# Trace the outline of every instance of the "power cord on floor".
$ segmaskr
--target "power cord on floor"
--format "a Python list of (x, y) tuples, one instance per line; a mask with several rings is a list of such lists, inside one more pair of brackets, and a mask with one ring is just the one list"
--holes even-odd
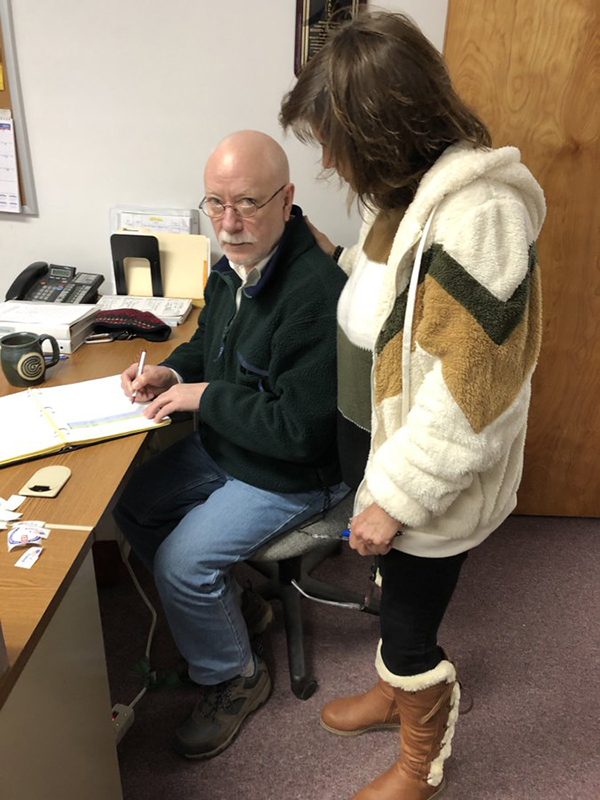
[[(124, 558), (124, 563), (131, 577), (132, 581), (143, 601), (149, 609), (152, 619), (147, 641), (145, 652), (146, 663), (150, 664), (150, 654), (152, 642), (156, 626), (157, 618), (157, 613), (142, 588), (132, 568), (128, 558)], [(143, 688), (129, 705), (132, 708), (147, 691), (148, 687), (146, 684)]]
[(111, 718), (116, 738), (117, 745), (135, 720), (134, 707), (147, 691), (153, 678), (150, 666), (150, 653), (157, 620), (157, 613), (142, 588), (132, 568), (128, 558), (129, 546), (119, 542), (119, 547), (122, 559), (128, 571), (134, 585), (145, 604), (149, 609), (152, 619), (143, 661), (143, 671), (146, 675), (146, 684), (129, 704), (115, 704), (112, 709)]

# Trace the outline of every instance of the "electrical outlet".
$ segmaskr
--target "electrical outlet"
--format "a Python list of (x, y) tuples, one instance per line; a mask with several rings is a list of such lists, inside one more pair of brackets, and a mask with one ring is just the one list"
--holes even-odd
[(115, 732), (116, 742), (118, 744), (126, 732), (131, 726), (134, 720), (134, 711), (131, 707), (118, 703), (113, 706), (111, 713), (111, 720)]

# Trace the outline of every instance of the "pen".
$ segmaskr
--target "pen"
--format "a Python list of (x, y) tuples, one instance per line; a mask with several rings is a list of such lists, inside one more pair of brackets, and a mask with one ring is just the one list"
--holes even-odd
[[(137, 372), (136, 379), (140, 377), (143, 371), (144, 366), (146, 357), (146, 351), (142, 349), (139, 359)], [(131, 403), (134, 403), (137, 391), (136, 389), (132, 394), (131, 399)]]
[(324, 539), (332, 541), (337, 539), (341, 540), (348, 541), (351, 533), (349, 529), (346, 529), (337, 536), (324, 533), (315, 533), (308, 530), (305, 531), (313, 538)]
[[(333, 539), (337, 538), (343, 541), (350, 541), (351, 531), (349, 527), (340, 533), (338, 537), (327, 535), (329, 534), (313, 533), (309, 534), (314, 538), (329, 539)], [(404, 532), (400, 530), (396, 532), (395, 537), (401, 536)]]

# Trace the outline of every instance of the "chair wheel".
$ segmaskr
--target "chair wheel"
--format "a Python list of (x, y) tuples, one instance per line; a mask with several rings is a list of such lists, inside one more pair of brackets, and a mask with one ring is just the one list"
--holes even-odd
[(303, 678), (303, 679), (292, 681), (292, 690), (296, 697), (302, 700), (307, 700), (313, 695), (318, 687), (318, 683), (315, 679), (309, 678)]

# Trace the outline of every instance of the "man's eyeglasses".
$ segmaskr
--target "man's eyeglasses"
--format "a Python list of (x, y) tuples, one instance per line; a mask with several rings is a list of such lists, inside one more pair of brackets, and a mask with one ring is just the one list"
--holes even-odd
[(253, 198), (242, 198), (238, 201), (232, 204), (225, 204), (216, 198), (210, 197), (205, 197), (201, 202), (199, 206), (200, 210), (209, 217), (214, 220), (223, 217), (227, 208), (232, 208), (236, 215), (243, 218), (249, 218), (255, 216), (257, 212), (269, 203), (284, 189), (287, 184), (283, 184), (268, 200), (259, 205)]

